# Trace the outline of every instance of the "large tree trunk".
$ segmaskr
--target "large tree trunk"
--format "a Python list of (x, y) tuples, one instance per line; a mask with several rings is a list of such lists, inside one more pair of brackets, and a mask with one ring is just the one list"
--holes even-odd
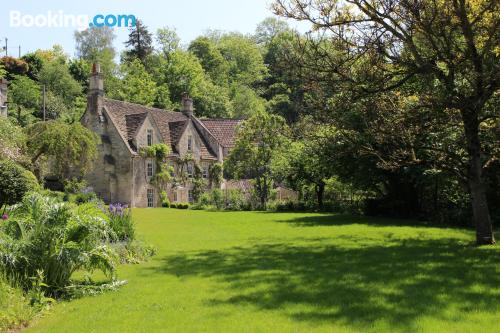
[(471, 196), (471, 202), (473, 210), (473, 215), (476, 228), (476, 241), (477, 245), (490, 244), (495, 244), (495, 242), (486, 195), (485, 186), (482, 178), (481, 145), (479, 137), (479, 121), (476, 113), (472, 110), (463, 110), (462, 114), (469, 158), (468, 165), (468, 171), (467, 176), (469, 192)]

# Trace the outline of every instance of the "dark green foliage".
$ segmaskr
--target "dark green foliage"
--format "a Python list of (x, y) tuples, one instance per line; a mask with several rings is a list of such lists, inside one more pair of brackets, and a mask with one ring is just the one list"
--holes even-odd
[(33, 80), (37, 80), (38, 79), (38, 75), (43, 66), (43, 59), (36, 53), (27, 53), (20, 58), (28, 64), (28, 70), (27, 74), (29, 78)]
[(188, 204), (190, 203), (173, 203), (172, 205), (171, 203), (171, 208), (184, 209), (188, 209), (190, 205)]
[(71, 106), (75, 98), (82, 93), (82, 87), (79, 82), (76, 81), (71, 74), (67, 65), (60, 60), (55, 60), (44, 64), (38, 76), (40, 84), (45, 85), (47, 90), (60, 97), (66, 106)]
[(276, 115), (271, 115), (260, 111), (243, 123), (238, 130), (235, 146), (230, 153), (225, 163), (225, 169), (229, 175), (239, 179), (247, 179), (251, 178), (255, 193), (259, 200), (260, 206), (264, 209), (270, 194), (273, 182), (273, 162), (280, 157), (284, 149), (287, 145), (288, 140), (285, 134), (287, 130), (284, 119)]
[(98, 200), (97, 195), (93, 192), (83, 192), (81, 193), (77, 193), (74, 198), (74, 202), (77, 204), (81, 204), (91, 202), (95, 202)]
[(51, 174), (57, 176), (61, 179), (65, 179), (73, 170), (83, 174), (90, 168), (96, 156), (97, 146), (99, 139), (95, 133), (77, 123), (71, 125), (57, 121), (38, 122), (28, 128), (28, 151), (31, 157), (32, 163), (37, 167), (41, 157), (49, 157), (53, 159)]
[(130, 28), (129, 38), (125, 43), (127, 49), (125, 52), (125, 58), (129, 61), (136, 59), (140, 60), (144, 65), (147, 56), (151, 54), (153, 50), (152, 41), (152, 36), (147, 27), (143, 24), (141, 20), (137, 19), (135, 26)]
[[(15, 163), (7, 160), (0, 160), (0, 209), (3, 209), (5, 205), (11, 205), (20, 202), (24, 195), (28, 192), (36, 189), (38, 186), (36, 179), (31, 173)], [(4, 214), (1, 210), (0, 214)]]
[(209, 178), (210, 184), (209, 184), (211, 188), (219, 188), (222, 182), (223, 178), (223, 167), (221, 163), (216, 162), (209, 165)]

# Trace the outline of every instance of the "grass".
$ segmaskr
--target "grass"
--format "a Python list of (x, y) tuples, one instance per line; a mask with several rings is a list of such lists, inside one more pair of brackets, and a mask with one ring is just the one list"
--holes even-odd
[(427, 227), (395, 220), (362, 218), (334, 215), (297, 213), (229, 212), (186, 211), (171, 209), (134, 209), (140, 237), (157, 247), (159, 253), (147, 264), (120, 266), (119, 277), (130, 282), (118, 291), (57, 304), (51, 313), (38, 321), (25, 332), (500, 332), (500, 247), (473, 247), (474, 234), (471, 230)]
[(22, 327), (28, 324), (35, 314), (36, 311), (29, 305), (29, 302), (20, 289), (11, 287), (0, 275), (0, 332), (7, 331), (11, 329)]

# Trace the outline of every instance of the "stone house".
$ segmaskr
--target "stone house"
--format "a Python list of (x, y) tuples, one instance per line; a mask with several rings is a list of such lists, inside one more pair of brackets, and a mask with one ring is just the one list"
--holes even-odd
[(8, 81), (2, 78), (0, 78), (0, 116), (8, 117), (7, 116), (7, 93)]
[(166, 191), (170, 202), (189, 202), (193, 200), (191, 179), (193, 175), (195, 164), (201, 168), (203, 178), (208, 179), (210, 165), (217, 162), (222, 163), (234, 145), (236, 128), (240, 121), (229, 119), (200, 119), (195, 116), (192, 100), (187, 95), (182, 97), (182, 108), (179, 113), (106, 98), (103, 89), (103, 79), (98, 65), (94, 65), (90, 79), (86, 111), (80, 120), (82, 124), (100, 136), (101, 142), (98, 148), (98, 156), (93, 168), (86, 176), (86, 180), (96, 193), (106, 202), (118, 202), (127, 203), (134, 207), (159, 207), (161, 203), (159, 190), (150, 181), (155, 172), (156, 163), (154, 159), (141, 156), (140, 151), (141, 147), (162, 143), (170, 147), (170, 153), (167, 157), (167, 162), (173, 169), (174, 177), (180, 170), (180, 160), (189, 153), (193, 160), (181, 169), (187, 171), (188, 180), (179, 186), (169, 185)]

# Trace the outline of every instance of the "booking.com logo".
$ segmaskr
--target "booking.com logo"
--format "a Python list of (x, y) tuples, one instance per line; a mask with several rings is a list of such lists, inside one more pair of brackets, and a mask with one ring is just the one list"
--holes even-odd
[(136, 25), (136, 18), (134, 15), (126, 14), (120, 14), (116, 15), (112, 14), (97, 14), (91, 18), (87, 15), (82, 15), (66, 14), (61, 10), (59, 11), (49, 11), (45, 14), (32, 15), (30, 14), (23, 14), (19, 11), (10, 11), (10, 27), (35, 27), (40, 28), (44, 27), (55, 28), (65, 28), (72, 27), (82, 31), (88, 27), (132, 27)]

